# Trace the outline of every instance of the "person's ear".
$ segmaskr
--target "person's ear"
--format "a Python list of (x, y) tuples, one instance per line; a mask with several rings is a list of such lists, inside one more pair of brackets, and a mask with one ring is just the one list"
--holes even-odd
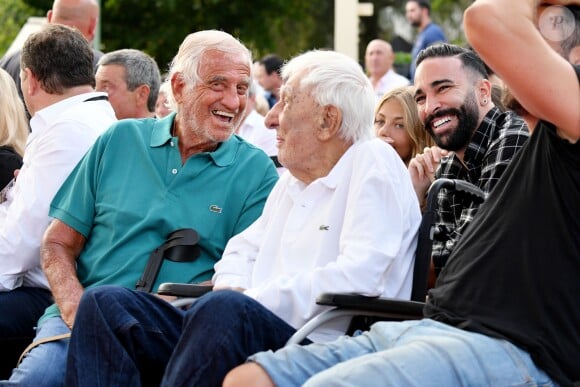
[(89, 21), (89, 24), (87, 28), (87, 36), (86, 37), (90, 44), (91, 43), (92, 43), (96, 34), (96, 31), (98, 22), (96, 17), (91, 17)]
[(40, 83), (36, 77), (34, 75), (29, 68), (25, 68), (22, 73), (21, 75), (21, 79), (26, 80), (27, 84), (25, 90), (23, 90), (24, 93), (25, 91), (28, 95), (32, 95), (36, 94), (41, 87)]
[(180, 105), (183, 99), (183, 94), (186, 87), (186, 83), (181, 73), (174, 73), (171, 78), (171, 86), (174, 99), (177, 105)]
[(327, 105), (322, 108), (322, 115), (320, 125), (319, 124), (318, 136), (321, 141), (323, 141), (331, 139), (337, 135), (340, 129), (342, 122), (342, 114), (340, 110), (335, 106), (331, 105)]
[(138, 100), (146, 106), (150, 93), (150, 88), (147, 84), (143, 84), (139, 86), (138, 86), (136, 90), (138, 98)]
[(484, 107), (491, 103), (492, 103), (491, 97), (491, 93), (492, 85), (490, 81), (486, 79), (481, 79), (476, 82), (475, 88), (476, 86), (476, 93), (478, 100), (480, 106)]

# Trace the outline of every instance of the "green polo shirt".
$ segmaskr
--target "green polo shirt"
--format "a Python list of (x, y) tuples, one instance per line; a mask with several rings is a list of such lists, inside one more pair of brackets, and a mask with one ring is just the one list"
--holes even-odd
[[(197, 282), (210, 279), (213, 273), (213, 265), (220, 259), (228, 240), (248, 227), (261, 213), (267, 197), (278, 177), (275, 167), (265, 153), (235, 135), (223, 143), (214, 151), (193, 155), (182, 166), (177, 137), (171, 137), (170, 132), (175, 113), (163, 119), (120, 120), (101, 136), (69, 176), (53, 200), (49, 214), (81, 233), (87, 240), (77, 262), (77, 275), (84, 288), (107, 284), (113, 284), (133, 288), (143, 272), (151, 251), (160, 245), (171, 232), (181, 228), (193, 228), (200, 234), (201, 255), (193, 262), (180, 262), (164, 261), (153, 289), (163, 282)], [(42, 319), (60, 314), (54, 304), (48, 309)]]

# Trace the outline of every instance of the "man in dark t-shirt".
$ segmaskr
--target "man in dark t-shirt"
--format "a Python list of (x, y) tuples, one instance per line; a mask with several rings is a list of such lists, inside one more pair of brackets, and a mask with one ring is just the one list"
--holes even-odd
[[(277, 352), (262, 352), (249, 357), (251, 362), (233, 370), (226, 378), (224, 386), (304, 385), (308, 387), (334, 385), (424, 386), (491, 385), (578, 385), (580, 381), (580, 309), (578, 299), (580, 289), (580, 146), (580, 67), (571, 65), (544, 42), (542, 34), (548, 33), (541, 21), (553, 11), (561, 15), (563, 5), (572, 14), (578, 11), (580, 0), (547, 0), (560, 7), (551, 10), (544, 0), (537, 19), (533, 2), (506, 0), (477, 0), (465, 11), (464, 24), (468, 40), (481, 56), (502, 78), (513, 94), (536, 121), (532, 136), (511, 163), (455, 248), (429, 296), (424, 312), (426, 318), (416, 321), (375, 323), (368, 332), (353, 338), (343, 338), (325, 345), (289, 346)], [(563, 35), (562, 48), (571, 34)], [(540, 20), (539, 29), (533, 22)]]

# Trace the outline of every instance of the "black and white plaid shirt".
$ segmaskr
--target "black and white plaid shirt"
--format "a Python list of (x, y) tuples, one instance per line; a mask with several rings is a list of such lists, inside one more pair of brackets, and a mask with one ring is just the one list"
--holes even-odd
[[(488, 195), (504, 172), (512, 159), (529, 137), (528, 129), (524, 121), (518, 116), (512, 112), (503, 112), (494, 107), (486, 115), (474, 134), (464, 154), (463, 163), (454, 153), (443, 160), (435, 174), (435, 178), (441, 178), (460, 179), (476, 185)], [(445, 231), (433, 244), (433, 257), (436, 273), (444, 266), (456, 243), (470, 223), (479, 206), (459, 193), (450, 193), (442, 189), (438, 197), (438, 227)]]

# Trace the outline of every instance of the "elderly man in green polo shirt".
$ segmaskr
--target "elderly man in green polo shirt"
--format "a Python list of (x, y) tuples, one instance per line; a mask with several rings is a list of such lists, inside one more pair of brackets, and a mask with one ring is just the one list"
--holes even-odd
[[(170, 70), (172, 114), (163, 119), (123, 120), (113, 126), (98, 139), (95, 145), (73, 171), (52, 202), (50, 215), (55, 218), (45, 234), (41, 253), (43, 266), (51, 287), (56, 304), (49, 308), (39, 322), (36, 340), (66, 336), (73, 324), (79, 301), (85, 289), (106, 284), (113, 284), (133, 288), (143, 272), (150, 254), (173, 230), (193, 227), (199, 234), (200, 256), (192, 262), (164, 262), (152, 291), (162, 282), (200, 282), (211, 278), (214, 264), (221, 256), (227, 241), (250, 225), (261, 213), (266, 199), (278, 176), (274, 165), (265, 153), (232, 134), (242, 120), (251, 81), (250, 71), (252, 60), (249, 50), (229, 34), (218, 31), (201, 31), (189, 35), (181, 45)], [(63, 385), (68, 338), (41, 343), (31, 350), (12, 376), (12, 381), (21, 385), (47, 386)]]

